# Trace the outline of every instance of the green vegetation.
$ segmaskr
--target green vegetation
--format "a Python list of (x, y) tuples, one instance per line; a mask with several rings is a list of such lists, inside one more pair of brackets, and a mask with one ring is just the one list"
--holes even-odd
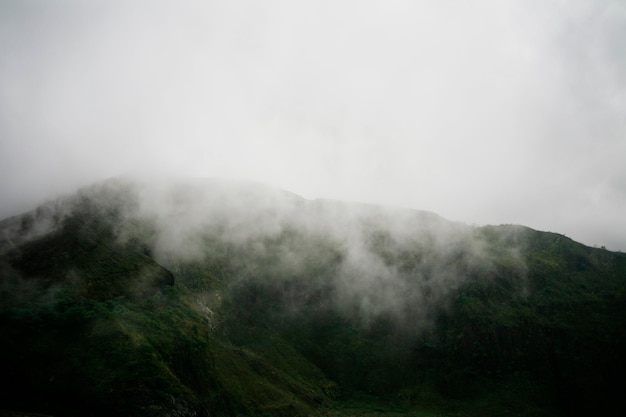
[[(626, 255), (580, 245), (561, 235), (515, 226), (468, 227), (451, 223), (427, 213), (402, 212), (328, 202), (307, 202), (286, 194), (263, 201), (258, 212), (247, 198), (239, 210), (237, 191), (215, 197), (216, 187), (208, 188), (212, 206), (201, 210), (175, 204), (201, 204), (199, 189), (177, 190), (172, 204), (180, 216), (167, 215), (167, 207), (153, 207), (143, 213), (133, 185), (112, 183), (89, 188), (48, 214), (49, 232), (32, 234), (40, 219), (31, 215), (1, 223), (0, 228), (13, 233), (0, 248), (0, 381), (6, 389), (0, 395), (0, 409), (64, 416), (492, 416), (614, 415), (626, 405), (622, 393), (626, 346)], [(199, 218), (220, 218), (219, 222), (206, 221), (184, 224), (193, 211), (203, 213)]]

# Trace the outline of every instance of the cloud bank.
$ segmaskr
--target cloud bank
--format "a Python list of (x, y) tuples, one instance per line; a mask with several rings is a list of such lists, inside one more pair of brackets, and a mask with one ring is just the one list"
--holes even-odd
[(426, 209), (468, 223), (518, 223), (566, 234), (585, 243), (626, 250), (626, 221), (622, 215), (626, 201), (626, 61), (621, 47), (626, 34), (626, 4), (620, 1), (477, 1), (472, 2), (432, 1), (296, 2), (108, 2), (99, 5), (75, 1), (4, 1), (0, 7), (0, 211), (1, 218), (31, 207), (44, 199), (106, 177), (134, 172), (251, 179), (285, 188), (309, 198), (322, 197)]

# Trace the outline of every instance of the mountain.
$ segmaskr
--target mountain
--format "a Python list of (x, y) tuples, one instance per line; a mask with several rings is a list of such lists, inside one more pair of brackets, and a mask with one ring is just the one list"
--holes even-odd
[(66, 416), (309, 416), (344, 415), (540, 416), (615, 415), (625, 407), (622, 379), (626, 368), (626, 255), (584, 246), (564, 236), (511, 225), (475, 227), (449, 221), (428, 212), (326, 200), (306, 200), (294, 194), (255, 183), (214, 180), (145, 181), (113, 178), (41, 206), (35, 211), (0, 221), (0, 381), (5, 388), (0, 395), (0, 409)]

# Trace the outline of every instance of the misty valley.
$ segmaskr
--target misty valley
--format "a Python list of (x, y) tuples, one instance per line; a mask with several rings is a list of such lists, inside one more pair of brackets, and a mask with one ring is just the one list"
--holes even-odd
[(557, 233), (541, 232), (520, 225), (474, 226), (452, 222), (430, 212), (328, 200), (307, 200), (291, 193), (255, 183), (208, 179), (148, 180), (115, 178), (81, 189), (75, 194), (42, 204), (36, 210), (0, 221), (0, 358), (1, 368), (0, 415), (99, 416), (560, 416), (617, 415), (625, 408), (624, 383), (626, 368), (626, 254), (586, 246)]

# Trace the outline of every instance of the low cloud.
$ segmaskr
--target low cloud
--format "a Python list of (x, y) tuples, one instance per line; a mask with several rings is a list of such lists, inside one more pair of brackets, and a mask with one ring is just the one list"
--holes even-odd
[(607, 245), (611, 249), (626, 249), (626, 240), (613, 231), (623, 229), (625, 126), (626, 63), (622, 51), (626, 15), (624, 2), (607, 0), (562, 2), (526, 1), (500, 2), (486, 0), (464, 4), (445, 2), (365, 1), (357, 4), (330, 2), (189, 2), (110, 2), (98, 5), (75, 1), (55, 3), (7, 1), (0, 6), (0, 209), (0, 218), (34, 208), (39, 203), (98, 180), (133, 172), (254, 180), (287, 189), (306, 197), (358, 201), (430, 210), (452, 219), (479, 224), (515, 223), (566, 234), (587, 244)]

